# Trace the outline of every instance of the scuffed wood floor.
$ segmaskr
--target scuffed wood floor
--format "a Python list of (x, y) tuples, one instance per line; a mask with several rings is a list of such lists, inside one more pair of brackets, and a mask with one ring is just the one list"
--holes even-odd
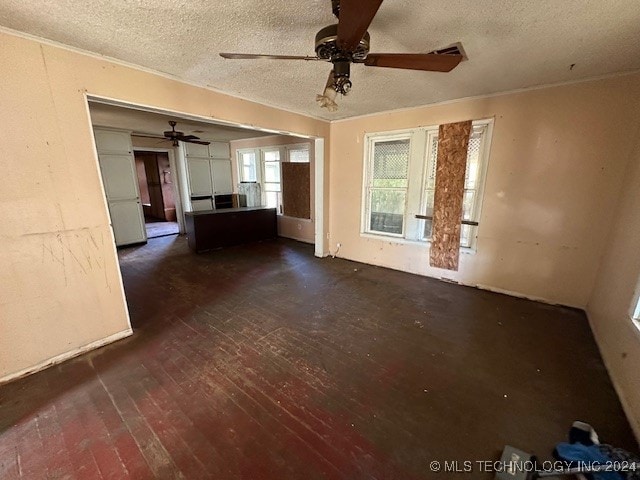
[[(245, 246), (197, 255), (190, 253), (182, 236), (153, 239), (148, 245), (119, 252), (135, 336), (18, 381), (0, 387), (0, 478), (66, 478), (365, 479), (454, 478), (456, 474), (430, 473), (430, 460), (495, 460), (506, 443), (548, 458), (555, 443), (564, 440), (572, 420), (592, 422), (603, 440), (633, 450), (634, 441), (582, 313), (338, 259), (315, 259), (312, 247), (287, 240)], [(493, 478), (493, 474), (475, 471), (464, 478)]]

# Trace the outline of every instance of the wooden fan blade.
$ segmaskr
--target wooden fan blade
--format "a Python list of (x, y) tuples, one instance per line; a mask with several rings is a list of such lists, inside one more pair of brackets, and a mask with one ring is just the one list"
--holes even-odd
[(228, 53), (220, 53), (219, 55), (224, 58), (229, 59), (259, 59), (282, 60), (307, 60), (305, 61), (322, 60), (321, 58), (310, 56), (281, 55), (252, 54)]
[(192, 135), (183, 135), (178, 137), (177, 136), (178, 140), (185, 141), (195, 140), (199, 140), (199, 137)]
[(383, 0), (341, 0), (340, 4), (337, 41), (339, 48), (348, 51), (354, 51), (365, 34), (380, 6)]
[(179, 141), (184, 141), (184, 142), (197, 144), (204, 145), (209, 145), (211, 142), (196, 140), (189, 140), (182, 138), (178, 138)]
[(463, 59), (463, 55), (429, 53), (425, 54), (390, 54), (384, 53), (378, 54), (374, 53), (368, 55), (364, 61), (365, 65), (370, 66), (394, 68), (429, 71), (448, 72), (457, 66)]

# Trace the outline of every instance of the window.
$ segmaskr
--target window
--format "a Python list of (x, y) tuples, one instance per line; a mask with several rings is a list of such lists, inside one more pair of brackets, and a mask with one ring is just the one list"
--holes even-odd
[(260, 182), (262, 204), (270, 208), (276, 208), (280, 215), (282, 211), (282, 195), (281, 162), (285, 161), (296, 162), (310, 162), (309, 144), (302, 143), (283, 146), (279, 145), (241, 149), (237, 149), (238, 175), (241, 182)]
[(249, 182), (258, 182), (257, 173), (257, 169), (256, 152), (253, 148), (249, 150), (238, 150), (238, 160), (240, 181)]
[(296, 145), (294, 146), (288, 146), (287, 151), (288, 161), (292, 162), (309, 163), (309, 145)]
[(281, 183), (280, 154), (281, 152), (279, 148), (261, 149), (262, 158), (263, 178), (263, 185), (265, 205), (270, 208), (277, 208), (280, 214), (281, 208)]
[(402, 139), (374, 141), (372, 147), (373, 164), (371, 168), (367, 195), (369, 202), (368, 230), (372, 232), (380, 232), (392, 235), (401, 236), (404, 231), (404, 219), (406, 212), (406, 200), (407, 196), (410, 138), (402, 138)]
[[(367, 155), (362, 225), (364, 233), (397, 237), (417, 241), (430, 241), (433, 221), (416, 219), (415, 214), (433, 216), (438, 144), (438, 127), (428, 127), (394, 135), (384, 134), (372, 134), (367, 137)], [(491, 121), (474, 121), (469, 143), (463, 202), (463, 220), (478, 221), (480, 213), (484, 172), (487, 160)], [(461, 225), (461, 247), (473, 248), (478, 227), (469, 225)]]
[[(474, 125), (469, 139), (463, 200), (463, 220), (478, 221), (479, 213), (479, 189), (481, 178), (481, 150), (488, 126), (487, 124)], [(423, 210), (426, 216), (433, 215), (435, 184), (435, 175), (437, 163), (438, 135), (437, 130), (427, 133), (426, 172), (424, 183)], [(475, 238), (477, 226), (463, 225), (461, 227), (461, 247), (471, 247), (473, 238)], [(424, 220), (424, 234), (423, 239), (427, 240), (431, 238), (432, 220)]]

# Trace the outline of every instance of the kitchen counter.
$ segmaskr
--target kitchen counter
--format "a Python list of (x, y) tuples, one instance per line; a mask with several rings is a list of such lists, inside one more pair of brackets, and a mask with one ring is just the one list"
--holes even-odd
[(213, 249), (257, 241), (277, 238), (277, 220), (275, 208), (259, 207), (241, 207), (235, 208), (189, 212), (185, 213), (186, 232), (190, 249), (198, 253)]

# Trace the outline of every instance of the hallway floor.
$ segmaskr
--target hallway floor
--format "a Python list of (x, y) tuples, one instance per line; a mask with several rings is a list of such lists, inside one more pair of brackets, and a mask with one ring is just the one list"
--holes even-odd
[(188, 250), (184, 236), (153, 239), (147, 245), (118, 251), (135, 334), (130, 338), (12, 383), (0, 387), (0, 478), (92, 478), (341, 479), (493, 478), (493, 472), (481, 472), (475, 463), (473, 474), (430, 473), (430, 461), (497, 460), (505, 443), (549, 458), (554, 444), (565, 440), (569, 426), (577, 419), (592, 423), (603, 441), (634, 450), (636, 445), (583, 313), (339, 259), (315, 259), (312, 246), (285, 240), (235, 247), (196, 256)]
[(145, 218), (145, 226), (147, 237), (148, 239), (171, 235), (177, 235), (179, 232), (179, 224), (176, 222), (171, 222), (155, 220), (152, 220)]

